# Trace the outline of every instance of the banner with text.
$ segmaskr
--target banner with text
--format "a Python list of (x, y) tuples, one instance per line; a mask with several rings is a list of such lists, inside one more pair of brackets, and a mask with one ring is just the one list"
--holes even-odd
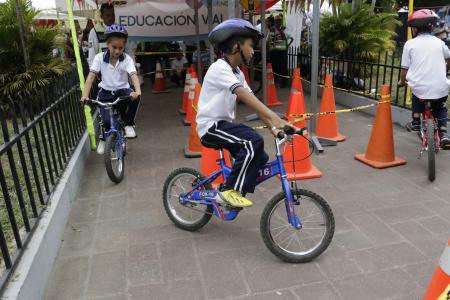
[[(130, 38), (136, 40), (151, 40), (158, 41), (187, 40), (195, 38), (195, 11), (185, 3), (164, 3), (149, 1), (125, 6), (115, 7), (116, 21), (127, 28)], [(213, 27), (228, 18), (228, 12), (227, 1), (214, 1), (212, 12), (212, 19)], [(200, 35), (205, 35), (209, 33), (208, 28), (208, 10), (205, 4), (198, 9), (199, 19), (199, 31)], [(240, 6), (236, 7), (236, 17), (241, 15)]]

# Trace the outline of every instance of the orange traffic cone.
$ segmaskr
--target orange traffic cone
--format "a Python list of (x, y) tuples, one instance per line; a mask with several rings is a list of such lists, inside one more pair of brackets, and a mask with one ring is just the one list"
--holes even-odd
[(192, 115), (190, 133), (189, 139), (187, 147), (185, 147), (184, 152), (185, 157), (189, 158), (200, 157), (202, 150), (202, 146), (196, 130), (197, 128), (196, 119), (198, 100), (200, 94), (201, 88), (200, 83), (196, 83), (194, 90), (194, 97), (193, 106), (191, 110), (192, 111)]
[[(296, 135), (294, 138), (293, 142), (287, 142), (285, 150), (283, 154), (284, 164), (286, 171), (288, 180), (300, 180), (305, 179), (318, 178), (322, 176), (322, 173), (313, 165), (309, 156), (310, 152), (309, 142), (304, 137)], [(288, 119), (291, 123), (297, 117), (293, 116), (289, 116), (292, 114), (298, 115), (305, 114), (305, 106), (302, 92), (292, 92), (292, 103)], [(297, 127), (305, 127), (305, 121), (300, 121), (292, 124)]]
[(273, 73), (272, 68), (272, 64), (268, 62), (267, 67), (267, 82), (266, 86), (267, 92), (267, 105), (268, 107), (275, 106), (279, 106), (284, 104), (278, 100)]
[(423, 299), (426, 300), (446, 300), (450, 299), (450, 239), (440, 259), (438, 267), (437, 267), (429, 285), (428, 289)]
[[(290, 92), (288, 103), (288, 108), (286, 112), (285, 113), (285, 117), (288, 118), (290, 117), (288, 116), (295, 114), (294, 111), (299, 111), (297, 110), (306, 111), (305, 105), (303, 92), (295, 88), (292, 88)], [(295, 93), (300, 93), (301, 96), (296, 96), (296, 100), (300, 99), (300, 104), (294, 103), (296, 104), (293, 103), (294, 97), (293, 97)]]
[[(200, 164), (200, 170), (206, 177), (212, 174), (216, 171), (220, 169), (220, 165), (218, 165), (217, 160), (220, 158), (219, 151), (211, 148), (207, 148), (203, 146), (202, 149), (202, 156)], [(215, 188), (220, 184), (224, 182), (222, 175), (217, 178), (212, 183), (213, 187)], [(226, 164), (229, 166), (231, 165), (229, 153), (224, 148), (224, 155)]]
[[(346, 137), (339, 133), (338, 129), (337, 116), (333, 113), (334, 114), (319, 115), (318, 117), (316, 133), (318, 137), (320, 137), (332, 140), (339, 142), (344, 141)], [(320, 108), (320, 112), (335, 112), (336, 110), (334, 94), (332, 83), (332, 74), (326, 74), (325, 81), (325, 85), (323, 89), (322, 100)]]
[(156, 62), (155, 80), (152, 91), (152, 93), (156, 93), (154, 94), (168, 92), (165, 79), (163, 74), (162, 71), (161, 65), (159, 61)]
[(195, 89), (198, 84), (200, 89), (201, 87), (198, 81), (197, 74), (195, 71), (192, 71), (191, 74), (190, 84), (189, 88), (189, 92), (186, 110), (186, 115), (184, 121), (183, 119), (183, 124), (186, 126), (190, 126), (192, 122), (193, 118), (193, 106), (195, 98)]
[(184, 88), (183, 98), (182, 101), (182, 105), (179, 111), (180, 114), (186, 114), (187, 110), (188, 100), (189, 94), (189, 90), (191, 74), (191, 70), (188, 66), (186, 73)]
[(355, 155), (355, 159), (375, 168), (386, 168), (406, 164), (406, 161), (395, 156), (393, 135), (392, 120), (390, 102), (390, 93), (388, 85), (383, 85), (381, 89), (381, 96), (380, 103), (378, 106), (368, 146), (365, 154), (361, 154)]
[(291, 91), (292, 89), (296, 89), (302, 92), (303, 94), (303, 89), (301, 79), (300, 70), (299, 68), (295, 68), (294, 71), (292, 83), (291, 87)]
[(246, 81), (249, 87), (251, 84), (249, 73), (248, 67), (244, 64), (242, 64), (240, 68), (242, 71), (244, 75)]

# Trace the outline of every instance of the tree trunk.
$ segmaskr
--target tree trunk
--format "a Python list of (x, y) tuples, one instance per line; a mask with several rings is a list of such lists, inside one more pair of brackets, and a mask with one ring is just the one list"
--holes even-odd
[(371, 11), (375, 13), (376, 1), (377, 0), (372, 0), (371, 7)]
[(19, 1), (20, 0), (15, 0), (17, 17), (18, 17), (19, 29), (20, 36), (24, 58), (25, 67), (27, 71), (29, 70), (30, 66), (30, 59), (27, 47), (27, 38), (24, 23), (23, 15)]
[(358, 1), (357, 0), (353, 0), (352, 3), (352, 12), (354, 13), (356, 12), (358, 8), (358, 3), (357, 3)]

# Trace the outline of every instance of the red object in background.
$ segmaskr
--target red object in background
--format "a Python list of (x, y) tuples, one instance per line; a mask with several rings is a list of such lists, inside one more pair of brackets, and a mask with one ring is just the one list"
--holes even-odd
[[(280, 0), (266, 0), (265, 3), (265, 7), (266, 11), (268, 9), (277, 3)], [(254, 11), (259, 14), (260, 14), (261, 10), (261, 8), (259, 7)]]
[(58, 23), (58, 21), (53, 19), (38, 19), (40, 20), (35, 20), (34, 23), (37, 27), (52, 27), (57, 25)]

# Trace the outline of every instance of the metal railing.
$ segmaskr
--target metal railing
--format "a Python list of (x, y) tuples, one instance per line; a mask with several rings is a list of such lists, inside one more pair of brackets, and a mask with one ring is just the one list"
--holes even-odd
[[(355, 53), (347, 53), (338, 57), (321, 57), (319, 65), (319, 83), (324, 84), (325, 73), (330, 72), (333, 76), (333, 86), (345, 89), (356, 94), (362, 94), (370, 98), (376, 99), (382, 84), (389, 84), (391, 92), (391, 103), (397, 106), (409, 108), (406, 96), (406, 88), (397, 85), (400, 78), (402, 49), (400, 48), (392, 52), (379, 53), (373, 57), (356, 56)], [(291, 47), (288, 52), (288, 66), (290, 70), (296, 67), (300, 67), (301, 76), (307, 80), (311, 80), (311, 50), (307, 47), (304, 46), (296, 48)]]
[(1, 253), (0, 276), (0, 288), (4, 287), (5, 282), (16, 265), (37, 224), (65, 168), (85, 129), (84, 115), (78, 101), (80, 97), (79, 83), (76, 71), (70, 71), (63, 76), (56, 78), (47, 86), (37, 89), (31, 93), (17, 95), (14, 99), (0, 99), (0, 202), (0, 247)]

